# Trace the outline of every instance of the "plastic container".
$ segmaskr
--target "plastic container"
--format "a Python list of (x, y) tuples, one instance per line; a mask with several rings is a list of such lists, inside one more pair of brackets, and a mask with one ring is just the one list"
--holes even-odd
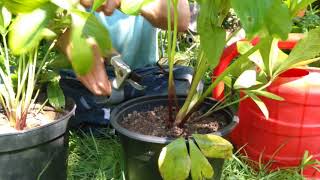
[[(278, 101), (261, 97), (268, 108), (270, 118), (266, 120), (262, 113), (256, 105), (251, 99), (247, 99), (241, 102), (239, 108), (239, 116), (240, 122), (238, 126), (232, 134), (232, 141), (239, 148), (244, 145), (244, 150), (252, 160), (259, 161), (260, 157), (262, 162), (266, 163), (272, 160), (272, 169), (277, 168), (299, 166), (303, 155), (306, 150), (316, 159), (320, 160), (320, 73), (320, 69), (292, 69), (282, 74), (268, 89), (269, 92), (276, 94), (284, 98), (284, 101)], [(304, 171), (304, 176), (320, 179), (320, 173), (313, 168), (309, 168)]]
[[(121, 143), (123, 147), (125, 164), (126, 179), (131, 180), (160, 180), (161, 178), (158, 168), (158, 163), (157, 163), (160, 152), (162, 148), (174, 139), (143, 135), (129, 131), (119, 125), (118, 121), (122, 120), (124, 116), (134, 111), (147, 111), (152, 109), (157, 106), (167, 106), (167, 96), (143, 96), (126, 102), (116, 107), (111, 114), (111, 124), (119, 134)], [(218, 113), (223, 114), (229, 122), (227, 126), (216, 134), (226, 137), (234, 128), (237, 124), (236, 120), (229, 109), (224, 109)], [(211, 159), (210, 162), (212, 163), (215, 173), (214, 179), (218, 180), (221, 176), (224, 159)], [(211, 99), (207, 99), (202, 107), (203, 110), (210, 107), (217, 102)], [(183, 103), (186, 97), (179, 97), (177, 102)]]
[(37, 179), (54, 180), (62, 180), (67, 179), (67, 169), (68, 147), (68, 134), (66, 131), (69, 118), (73, 115), (75, 108), (74, 102), (68, 101), (69, 113), (59, 119), (47, 125), (29, 130), (22, 133), (13, 133), (0, 135), (0, 180), (33, 180)]

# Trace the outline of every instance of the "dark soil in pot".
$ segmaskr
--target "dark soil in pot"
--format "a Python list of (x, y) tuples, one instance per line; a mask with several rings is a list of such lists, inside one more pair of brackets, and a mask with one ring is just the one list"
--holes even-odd
[(213, 133), (224, 128), (228, 123), (224, 115), (220, 113), (216, 114), (212, 114), (211, 116), (199, 119), (199, 117), (204, 113), (198, 112), (193, 113), (193, 114), (186, 123), (182, 129), (176, 126), (169, 128), (167, 126), (166, 119), (168, 119), (168, 111), (167, 107), (163, 106), (159, 106), (154, 108), (153, 110), (141, 112), (135, 111), (127, 115), (123, 120), (119, 122), (121, 126), (131, 131), (147, 135), (161, 137), (168, 137), (173, 138), (182, 136), (184, 137), (188, 137), (195, 133), (204, 134)]
[[(160, 112), (160, 117), (163, 116), (167, 119), (167, 109), (163, 107), (167, 106), (167, 96), (146, 96), (138, 98), (126, 102), (116, 107), (111, 114), (111, 123), (119, 134), (121, 143), (123, 147), (125, 164), (126, 178), (130, 180), (154, 180), (161, 179), (158, 169), (157, 162), (161, 149), (166, 145), (175, 139), (174, 137), (181, 133), (185, 135), (191, 134), (192, 132), (188, 130), (172, 130), (168, 137), (160, 137), (165, 135), (162, 130), (154, 130), (158, 125), (154, 122), (161, 121), (155, 111), (154, 113), (155, 107), (157, 112)], [(204, 133), (208, 133), (208, 127), (211, 126), (209, 130), (218, 135), (226, 137), (234, 128), (237, 124), (237, 122), (233, 116), (232, 112), (228, 109), (224, 109), (217, 112), (215, 116), (211, 116), (210, 121), (213, 125), (205, 125), (203, 129), (195, 129), (193, 125), (196, 125), (196, 123), (190, 125), (190, 130), (202, 131), (204, 129)], [(214, 179), (220, 179), (224, 159), (211, 159), (210, 161), (212, 164), (215, 171), (215, 175)], [(142, 128), (143, 131), (149, 131), (149, 135), (145, 135), (133, 131), (140, 131), (142, 129), (132, 131), (130, 127), (143, 127), (136, 119), (137, 116), (148, 124), (149, 128)], [(203, 104), (203, 105), (199, 110), (203, 112), (211, 107), (217, 102), (211, 99), (207, 99)], [(178, 101), (181, 105), (184, 101), (185, 97), (178, 97)], [(154, 117), (154, 119), (150, 120), (142, 114), (148, 114)], [(132, 117), (132, 122), (129, 122), (128, 115)], [(159, 136), (159, 137), (152, 135), (156, 132)], [(129, 123), (129, 129), (125, 128)], [(211, 121), (213, 117), (216, 121)], [(164, 126), (165, 130), (165, 124), (158, 126)]]
[(45, 125), (36, 126), (33, 128), (28, 127), (27, 129), (20, 132), (12, 132), (4, 134), (0, 134), (0, 180), (29, 180), (31, 179), (62, 180), (67, 178), (67, 168), (68, 146), (68, 136), (66, 132), (69, 118), (74, 114), (75, 106), (71, 100), (67, 100), (67, 107), (63, 116), (57, 115), (57, 119)]

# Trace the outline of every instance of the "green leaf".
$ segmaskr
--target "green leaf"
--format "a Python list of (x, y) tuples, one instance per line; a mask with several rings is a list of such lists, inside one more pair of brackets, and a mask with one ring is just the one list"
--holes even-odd
[(244, 28), (249, 39), (253, 38), (254, 36), (260, 32), (263, 27), (264, 29), (264, 20), (267, 9), (270, 5), (271, 1), (267, 0), (240, 0), (242, 1), (236, 0), (231, 0), (231, 4), (235, 11), (237, 15), (240, 19), (243, 27)]
[(211, 134), (201, 135), (203, 134), (192, 134), (193, 137), (200, 148), (202, 152), (206, 157), (215, 158), (221, 158), (228, 159), (232, 157), (232, 153), (233, 147), (231, 143), (222, 137), (217, 135)]
[(6, 33), (6, 29), (10, 24), (12, 18), (12, 14), (3, 6), (0, 6), (0, 32), (1, 34), (5, 34)]
[(269, 119), (269, 112), (265, 104), (259, 97), (254, 94), (247, 91), (246, 90), (247, 95), (252, 99), (259, 108), (267, 120)]
[(9, 11), (15, 14), (22, 13), (27, 13), (32, 11), (40, 7), (46, 3), (50, 1), (48, 0), (2, 0), (5, 6), (6, 7), (10, 10)]
[[(288, 34), (291, 30), (291, 21), (288, 8), (283, 4), (281, 0), (231, 0), (231, 4), (240, 19), (244, 29), (245, 29), (248, 38), (250, 39), (258, 35), (262, 37), (268, 34), (272, 35), (276, 37), (280, 37), (282, 39), (287, 39)], [(275, 14), (281, 14), (275, 18), (274, 17)]]
[(224, 29), (216, 27), (213, 28), (207, 27), (206, 30), (203, 29), (200, 34), (201, 49), (202, 48), (203, 49), (206, 59), (207, 59), (211, 69), (216, 67), (220, 60), (221, 55), (223, 50), (226, 43), (226, 33)]
[(149, 3), (155, 1), (153, 0), (122, 0), (121, 3), (120, 8), (122, 12), (128, 15), (139, 15), (140, 12), (142, 7), (148, 4)]
[[(263, 71), (265, 71), (266, 67), (265, 66), (261, 55), (259, 51), (255, 51), (255, 52), (251, 54), (251, 55), (247, 58), (251, 61), (255, 63), (255, 65), (256, 65)], [(252, 46), (251, 43), (247, 41), (241, 41), (237, 42), (237, 49), (239, 53), (243, 55), (244, 54), (252, 48), (253, 48), (253, 44)]]
[(189, 156), (188, 153), (184, 138), (179, 138), (172, 142), (162, 149), (158, 160), (158, 164), (160, 172), (161, 175), (164, 180), (185, 180), (189, 175), (190, 170), (191, 166), (191, 161)]
[(200, 36), (201, 48), (203, 50), (205, 59), (208, 61), (207, 65), (210, 65), (210, 69), (216, 67), (220, 60), (221, 55), (223, 50), (226, 43), (226, 32), (221, 26), (220, 18), (225, 16), (224, 10), (229, 10), (230, 5), (229, 1), (224, 1), (218, 0), (216, 1), (201, 1), (200, 6), (200, 10), (198, 18), (197, 25), (198, 31)]
[(252, 90), (249, 92), (251, 92), (258, 95), (258, 96), (262, 96), (272, 99), (280, 101), (282, 101), (285, 99), (277, 95), (266, 91), (260, 90)]
[(56, 6), (50, 3), (47, 3), (40, 8), (33, 11), (31, 13), (21, 14), (18, 15), (13, 22), (10, 27), (9, 36), (9, 46), (12, 53), (16, 55), (23, 54), (27, 52), (36, 47), (43, 38), (43, 32), (46, 27), (51, 19), (53, 18), (55, 14)]
[(277, 75), (285, 71), (294, 67), (298, 64), (306, 64), (303, 62), (307, 61), (307, 62), (311, 59), (313, 59), (319, 56), (320, 56), (320, 27), (317, 28), (312, 30), (308, 32), (307, 36), (298, 43), (294, 48), (289, 55), (289, 57), (277, 68), (276, 73)]
[(91, 11), (91, 13), (95, 12), (100, 6), (102, 6), (103, 3), (107, 1), (108, 0), (94, 0)]
[(93, 14), (88, 13), (77, 10), (73, 10), (71, 14), (72, 18), (71, 45), (72, 43), (71, 59), (72, 65), (74, 69), (78, 74), (83, 75), (89, 72), (92, 66), (93, 55), (92, 44), (89, 44), (88, 40), (91, 40), (98, 45), (98, 47), (102, 56), (107, 56), (110, 51), (112, 46), (108, 31), (106, 29), (96, 18)]
[(82, 35), (86, 37), (93, 38), (97, 43), (100, 50), (101, 55), (105, 57), (106, 57), (109, 55), (110, 51), (112, 48), (112, 43), (111, 38), (108, 31), (105, 26), (101, 24), (95, 16), (89, 13), (85, 13), (88, 17), (84, 25), (83, 29), (83, 33)]
[(209, 179), (213, 177), (214, 173), (214, 171), (212, 167), (208, 161), (201, 152), (192, 140), (189, 139), (189, 144), (191, 163), (191, 176), (193, 180)]
[(47, 89), (47, 94), (50, 105), (52, 105), (55, 109), (60, 110), (64, 109), (65, 107), (65, 98), (62, 90), (59, 85), (59, 81), (55, 80), (50, 82), (49, 83)]
[(232, 86), (236, 89), (249, 88), (255, 85), (256, 85), (256, 74), (257, 74), (255, 70), (252, 70), (248, 69), (250, 70), (245, 70), (238, 78), (235, 82), (234, 86)]
[(47, 28), (44, 28), (42, 31), (42, 35), (44, 39), (48, 40), (52, 40), (56, 38), (57, 36), (57, 34), (53, 31)]
[[(283, 5), (282, 0), (267, 0), (273, 2), (271, 6), (268, 10), (265, 17), (265, 24), (269, 32), (273, 37), (280, 38), (285, 41), (288, 37), (288, 35), (291, 31), (292, 27), (292, 22), (290, 14), (288, 7), (284, 4)], [(275, 17), (276, 14), (276, 19)]]
[(73, 68), (75, 72), (81, 75), (84, 75), (88, 73), (92, 66), (93, 62), (94, 55), (93, 52), (92, 45), (89, 44), (86, 37), (83, 35), (84, 23), (88, 19), (75, 13), (71, 13), (72, 19), (71, 40), (71, 61)]

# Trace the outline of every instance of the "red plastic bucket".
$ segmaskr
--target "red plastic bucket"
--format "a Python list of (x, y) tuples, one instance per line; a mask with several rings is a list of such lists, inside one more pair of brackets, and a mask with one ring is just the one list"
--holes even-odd
[[(275, 168), (299, 166), (304, 153), (307, 149), (314, 158), (320, 160), (320, 69), (292, 69), (281, 75), (268, 89), (268, 91), (283, 97), (285, 101), (278, 101), (261, 97), (268, 108), (270, 116), (269, 119), (266, 119), (254, 102), (250, 99), (246, 99), (240, 103), (238, 115), (240, 120), (239, 124), (232, 134), (232, 142), (239, 148), (244, 145), (244, 150), (251, 159), (258, 162), (261, 159), (263, 163), (267, 163), (273, 161), (271, 168)], [(306, 177), (320, 178), (320, 173), (312, 168), (308, 168), (303, 172)]]
[[(249, 99), (241, 102), (239, 108), (239, 117), (240, 121), (238, 125), (231, 135), (231, 140), (238, 149), (244, 146), (244, 150), (251, 159), (258, 162), (261, 160), (267, 164), (270, 160), (274, 161), (270, 169), (292, 166), (299, 166), (303, 155), (306, 150), (315, 158), (320, 160), (320, 69), (293, 69), (282, 74), (267, 90), (286, 99), (283, 101), (277, 101), (261, 97), (261, 98), (267, 106), (269, 110), (270, 118), (266, 120), (259, 109), (253, 101)], [(225, 49), (219, 65), (214, 71), (213, 75), (219, 75), (238, 54), (235, 43)], [(283, 42), (279, 42), (278, 46), (282, 49), (292, 49), (300, 37), (293, 40)], [(223, 92), (224, 86), (221, 82), (213, 92), (213, 97), (219, 99), (223, 97)], [(315, 169), (309, 168), (304, 171), (305, 176), (320, 179), (320, 174)], [(256, 39), (251, 43), (254, 45), (259, 41)]]

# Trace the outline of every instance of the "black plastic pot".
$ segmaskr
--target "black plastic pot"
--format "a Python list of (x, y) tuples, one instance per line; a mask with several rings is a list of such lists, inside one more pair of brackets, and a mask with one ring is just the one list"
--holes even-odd
[[(129, 131), (121, 126), (118, 122), (122, 120), (128, 114), (134, 111), (147, 111), (152, 109), (157, 106), (167, 106), (167, 96), (146, 96), (134, 99), (133, 99), (122, 104), (113, 109), (111, 116), (111, 123), (119, 134), (121, 143), (123, 147), (123, 152), (125, 163), (126, 180), (153, 180), (162, 179), (159, 173), (157, 161), (162, 148), (174, 139), (168, 138), (164, 138), (152, 136), (148, 136)], [(234, 129), (238, 122), (234, 117), (230, 109), (227, 108), (217, 112), (223, 114), (228, 122), (228, 124), (223, 130), (214, 133), (225, 137)], [(213, 166), (215, 173), (214, 179), (220, 179), (224, 160), (222, 159), (211, 159), (210, 162)], [(203, 104), (203, 106), (199, 109), (204, 111), (217, 102), (211, 99), (207, 99)], [(178, 101), (181, 105), (184, 101), (185, 97), (178, 97)]]
[(68, 133), (66, 133), (69, 118), (74, 114), (75, 106), (73, 102), (68, 100), (67, 106), (68, 114), (57, 120), (47, 125), (22, 132), (4, 134), (0, 135), (0, 180), (34, 180), (38, 179), (51, 180), (62, 180), (67, 179), (67, 168), (68, 146)]

